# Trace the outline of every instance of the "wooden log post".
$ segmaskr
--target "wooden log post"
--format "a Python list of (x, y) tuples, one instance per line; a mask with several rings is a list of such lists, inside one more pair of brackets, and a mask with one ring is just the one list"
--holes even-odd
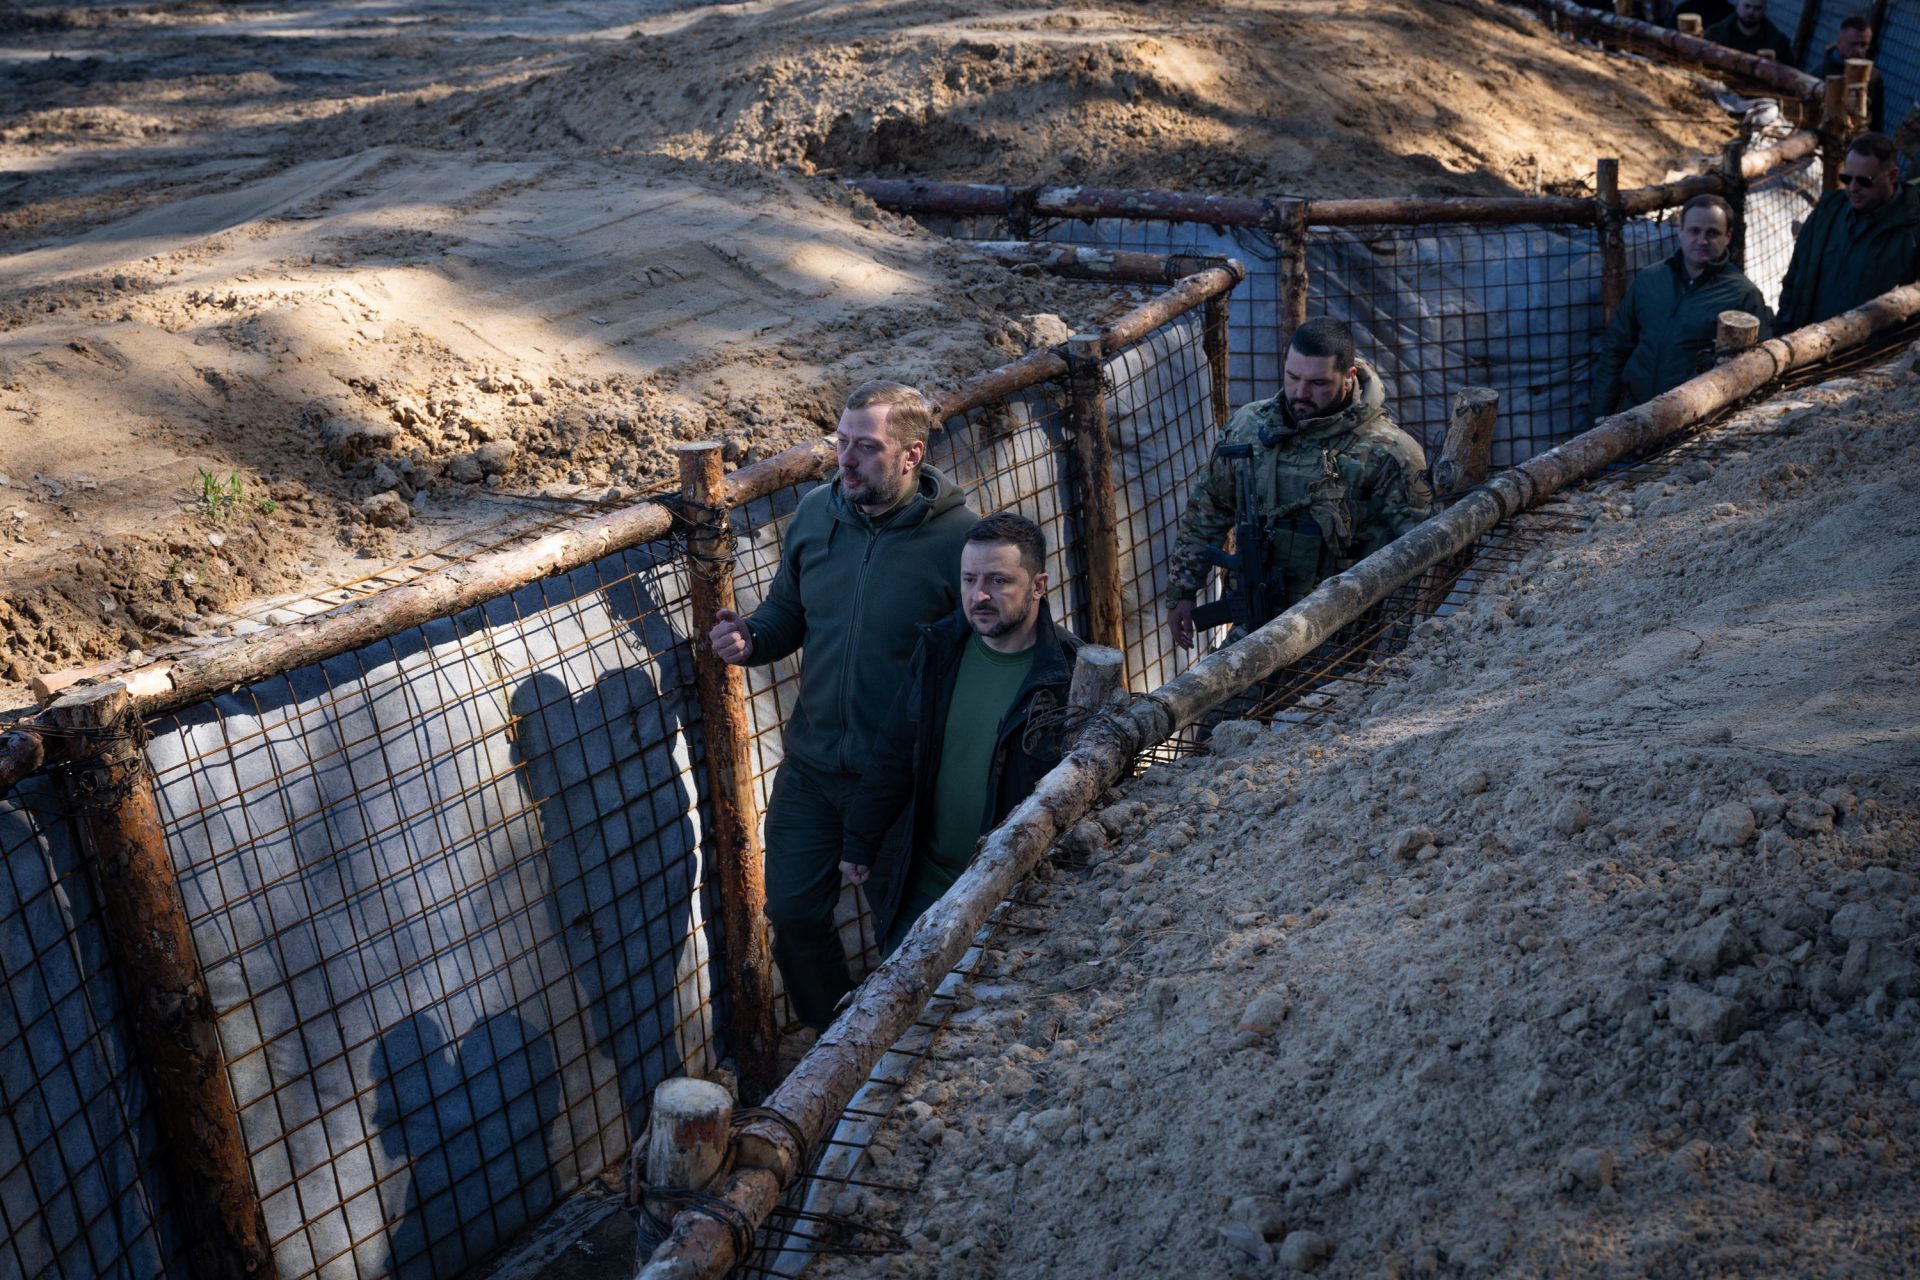
[(1430, 472), (1436, 499), (1444, 502), (1483, 482), (1488, 474), (1492, 444), (1497, 421), (1499, 393), (1491, 388), (1466, 387), (1455, 398), (1441, 451)]
[(136, 1051), (152, 1085), (151, 1099), (182, 1225), (190, 1272), (199, 1280), (238, 1280), (271, 1274), (270, 1247), (220, 1043), (211, 1000), (198, 962), (142, 748), (143, 732), (125, 685), (111, 681), (70, 694), (54, 704), (51, 716), (68, 738), (71, 766), (65, 775), (87, 861), (99, 893), (106, 938), (130, 1014)]
[(1848, 138), (1867, 129), (1870, 119), (1869, 87), (1874, 64), (1868, 59), (1847, 59), (1844, 64), (1845, 106), (1848, 118)]
[(1744, 137), (1730, 140), (1723, 148), (1719, 173), (1723, 185), (1722, 194), (1733, 210), (1729, 229), (1729, 252), (1732, 263), (1743, 268), (1746, 261), (1746, 228), (1747, 184), (1745, 174), (1746, 141)]
[(1742, 354), (1757, 344), (1759, 336), (1759, 319), (1747, 313), (1729, 310), (1718, 313), (1714, 353), (1716, 366)]
[(1822, 191), (1832, 191), (1839, 189), (1839, 172), (1850, 136), (1850, 123), (1847, 117), (1845, 80), (1843, 76), (1830, 76), (1826, 78), (1820, 130), (1821, 134)]
[(1756, 56), (1771, 61), (1780, 61), (1779, 51), (1771, 48), (1762, 48), (1756, 51)]
[(648, 1127), (642, 1142), (645, 1151), (640, 1165), (647, 1188), (706, 1190), (723, 1170), (730, 1147), (732, 1100), (725, 1088), (716, 1083), (683, 1077), (663, 1081), (654, 1091)]
[(1703, 34), (1704, 26), (1702, 16), (1696, 13), (1685, 13), (1677, 16), (1677, 29), (1684, 35), (1700, 38)]
[(1231, 412), (1229, 355), (1229, 297), (1223, 294), (1209, 299), (1205, 305), (1203, 338), (1205, 355), (1208, 363), (1211, 395), (1211, 409), (1216, 433), (1223, 432)]
[(1614, 10), (1617, 15), (1624, 18), (1636, 18), (1635, 0), (1614, 0)]
[(1602, 261), (1602, 298), (1605, 322), (1610, 323), (1626, 292), (1627, 280), (1624, 235), (1624, 213), (1621, 203), (1619, 183), (1619, 159), (1602, 157), (1596, 164), (1596, 183), (1595, 218)]
[(1105, 709), (1116, 696), (1124, 697), (1124, 655), (1119, 649), (1087, 643), (1078, 650), (1070, 684), (1068, 701), (1069, 705), (1087, 712), (1095, 712)]
[(688, 554), (696, 692), (700, 704), (711, 809), (711, 855), (717, 867), (730, 1014), (728, 1032), (744, 1096), (755, 1102), (778, 1082), (778, 1042), (768, 926), (765, 916), (764, 860), (753, 783), (751, 737), (747, 714), (745, 681), (742, 669), (720, 661), (706, 640), (718, 610), (735, 608), (731, 533), (727, 523), (726, 490), (721, 442), (712, 440), (676, 445), (685, 511), (689, 521)]
[(1307, 202), (1298, 200), (1281, 202), (1277, 208), (1272, 233), (1278, 253), (1278, 291), (1280, 326), (1278, 346), (1282, 359), (1293, 334), (1307, 319), (1309, 282), (1306, 262)]
[(1069, 419), (1076, 459), (1077, 490), (1075, 496), (1079, 510), (1088, 572), (1089, 638), (1093, 643), (1124, 649), (1124, 607), (1121, 583), (1117, 514), (1111, 441), (1106, 410), (1105, 345), (1101, 335), (1084, 333), (1071, 337), (1066, 344), (1070, 395)]
[(1806, 65), (1810, 45), (1822, 5), (1818, 0), (1806, 0), (1802, 7), (1793, 37), (1792, 48), (1793, 61), (1796, 66)]
[[(1463, 387), (1455, 398), (1442, 448), (1430, 471), (1436, 510), (1441, 510), (1487, 479), (1490, 468), (1491, 447), (1497, 424), (1499, 394), (1491, 388)], [(1416, 610), (1423, 616), (1433, 616), (1445, 601), (1453, 584), (1472, 562), (1473, 552), (1470, 548), (1428, 569)]]

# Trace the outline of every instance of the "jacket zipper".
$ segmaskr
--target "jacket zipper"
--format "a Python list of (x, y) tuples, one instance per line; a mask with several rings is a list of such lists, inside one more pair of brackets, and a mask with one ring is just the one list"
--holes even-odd
[[(853, 722), (853, 709), (851, 669), (858, 639), (863, 631), (862, 605), (865, 580), (873, 551), (882, 530), (869, 528), (866, 548), (856, 578), (851, 616), (853, 623), (852, 633), (844, 649), (841, 677), (842, 693), (842, 724), (850, 727)], [(843, 737), (836, 754), (842, 772), (846, 772), (845, 745), (847, 739)]]

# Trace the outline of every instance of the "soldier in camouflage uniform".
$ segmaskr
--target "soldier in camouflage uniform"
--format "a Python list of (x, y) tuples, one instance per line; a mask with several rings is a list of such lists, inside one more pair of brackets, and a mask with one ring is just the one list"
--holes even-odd
[[(1285, 575), (1280, 601), (1283, 608), (1303, 598), (1320, 582), (1383, 546), (1431, 513), (1432, 498), (1423, 448), (1391, 421), (1384, 408), (1384, 388), (1369, 364), (1356, 360), (1351, 329), (1342, 322), (1320, 317), (1301, 326), (1287, 348), (1282, 395), (1243, 406), (1231, 417), (1220, 442), (1252, 444), (1255, 502), (1273, 540), (1268, 581), (1276, 570)], [(1219, 547), (1236, 521), (1237, 466), (1215, 453), (1192, 492), (1172, 560), (1172, 577), (1165, 599), (1172, 640), (1183, 649), (1192, 645), (1194, 601), (1212, 569), (1198, 550), (1202, 544)]]

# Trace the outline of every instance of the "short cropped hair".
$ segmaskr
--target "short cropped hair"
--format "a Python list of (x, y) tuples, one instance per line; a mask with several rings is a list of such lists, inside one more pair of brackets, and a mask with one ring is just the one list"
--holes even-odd
[(1875, 132), (1866, 132), (1856, 137), (1848, 146), (1848, 153), (1867, 155), (1880, 164), (1885, 165), (1893, 162), (1897, 153), (1895, 145), (1886, 134)]
[(1731, 205), (1723, 196), (1708, 193), (1694, 196), (1684, 203), (1681, 210), (1681, 219), (1683, 223), (1687, 214), (1697, 209), (1706, 208), (1719, 211), (1729, 232), (1733, 230), (1735, 223), (1735, 214)]
[(926, 442), (934, 423), (933, 411), (925, 396), (916, 388), (906, 384), (885, 380), (871, 380), (855, 388), (846, 401), (845, 410), (857, 410), (878, 407), (887, 407), (886, 422), (894, 438), (903, 446)]
[(1319, 358), (1332, 357), (1337, 369), (1344, 371), (1355, 367), (1355, 344), (1352, 330), (1347, 323), (1327, 317), (1319, 317), (1305, 322), (1293, 333), (1289, 346), (1304, 356)]
[(1045, 570), (1046, 548), (1045, 535), (1039, 526), (1030, 519), (1012, 512), (1000, 512), (982, 518), (971, 527), (965, 538), (966, 543), (1005, 543), (1014, 546), (1019, 554), (1022, 565), (1030, 574), (1038, 575)]
[(1871, 32), (1872, 27), (1870, 17), (1863, 15), (1855, 14), (1843, 18), (1838, 27), (1843, 30), (1852, 30), (1864, 32)]

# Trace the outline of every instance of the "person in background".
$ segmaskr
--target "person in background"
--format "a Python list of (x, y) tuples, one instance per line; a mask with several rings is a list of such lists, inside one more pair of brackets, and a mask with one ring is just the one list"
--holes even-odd
[(1839, 169), (1841, 188), (1823, 196), (1798, 236), (1782, 287), (1776, 327), (1782, 333), (1841, 314), (1891, 289), (1920, 279), (1920, 192), (1901, 183), (1894, 142), (1881, 133), (1864, 133), (1852, 141)]
[(1758, 54), (1768, 50), (1775, 59), (1791, 59), (1791, 37), (1779, 30), (1767, 17), (1766, 0), (1737, 0), (1732, 13), (1718, 22), (1705, 28), (1704, 35), (1706, 39), (1743, 53)]
[(765, 815), (767, 916), (773, 927), (773, 953), (798, 1017), (809, 1026), (823, 1031), (852, 983), (833, 915), (841, 892), (842, 815), (914, 650), (916, 627), (954, 609), (961, 543), (976, 519), (956, 485), (923, 461), (934, 414), (919, 390), (896, 382), (876, 381), (859, 386), (847, 400), (837, 428), (838, 474), (802, 497), (785, 534), (779, 570), (765, 600), (748, 618), (722, 609), (708, 639), (716, 656), (735, 665), (762, 665), (804, 649), (797, 704), (784, 728), (784, 749)]
[[(1054, 624), (1046, 601), (1045, 536), (1031, 520), (1008, 512), (981, 519), (967, 534), (960, 558), (960, 606), (944, 619), (925, 625), (887, 722), (845, 815), (845, 838), (840, 871), (848, 882), (863, 885), (885, 953), (891, 954), (912, 924), (967, 870), (982, 834), (1000, 822), (1062, 757), (1065, 728), (1046, 712), (1065, 705), (1079, 639)], [(912, 835), (905, 848), (887, 849), (884, 836), (909, 809)]]
[[(1810, 73), (1824, 80), (1832, 76), (1844, 76), (1846, 61), (1869, 59), (1872, 42), (1872, 30), (1869, 18), (1856, 14), (1843, 19), (1836, 39), (1819, 63), (1810, 69)], [(1882, 133), (1885, 129), (1885, 82), (1876, 66), (1868, 80), (1868, 130)]]
[(1720, 312), (1742, 311), (1761, 320), (1760, 338), (1770, 337), (1769, 317), (1760, 291), (1729, 257), (1734, 214), (1728, 202), (1716, 194), (1692, 197), (1681, 209), (1678, 249), (1665, 261), (1638, 274), (1602, 339), (1593, 382), (1593, 408), (1596, 418), (1648, 401), (1710, 367)]

